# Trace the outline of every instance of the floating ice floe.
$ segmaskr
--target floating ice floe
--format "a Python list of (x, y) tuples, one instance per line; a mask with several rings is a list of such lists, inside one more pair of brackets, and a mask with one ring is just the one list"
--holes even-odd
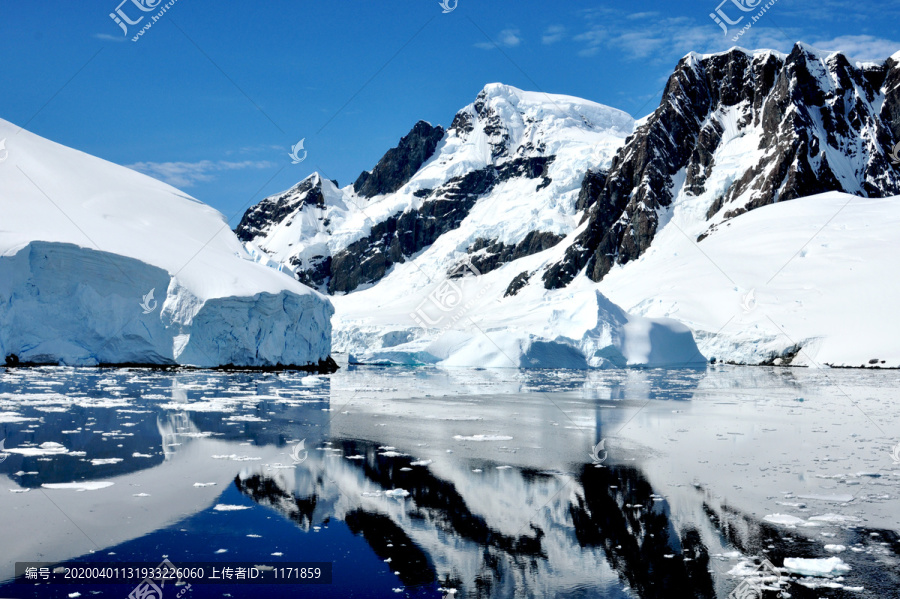
[(469, 436), (456, 435), (452, 438), (456, 440), (475, 441), (481, 442), (492, 441), (506, 441), (513, 440), (513, 437), (501, 435), (489, 435), (478, 434)]
[(40, 486), (46, 489), (52, 489), (63, 490), (67, 489), (79, 491), (92, 491), (106, 488), (113, 486), (114, 482), (102, 481), (89, 481), (85, 482), (57, 483), (45, 483)]
[(384, 492), (385, 496), (397, 498), (403, 498), (409, 496), (409, 492), (403, 489), (394, 489)]
[(809, 520), (814, 522), (837, 523), (843, 523), (860, 522), (860, 519), (856, 517), (830, 513), (822, 515), (809, 517)]
[(237, 511), (250, 509), (250, 507), (246, 506), (227, 504), (218, 504), (212, 508), (216, 511), (224, 511), (222, 512), (231, 511)]
[(807, 576), (827, 576), (845, 573), (851, 570), (850, 566), (845, 563), (840, 557), (831, 557), (829, 558), (785, 558), (784, 562), (784, 566), (789, 572)]
[(54, 442), (45, 442), (37, 447), (29, 447), (7, 448), (4, 450), (9, 453), (14, 453), (26, 456), (63, 455), (68, 453), (67, 449), (61, 444)]
[(35, 418), (27, 418), (16, 412), (0, 412), (0, 423), (15, 423), (36, 420)]
[(256, 416), (250, 415), (234, 415), (236, 416), (231, 416), (226, 419), (227, 421), (242, 422), (267, 422), (268, 420)]
[(801, 526), (807, 524), (804, 519), (789, 515), (783, 514), (773, 514), (767, 515), (763, 518), (764, 521), (775, 524), (779, 524), (789, 526)]

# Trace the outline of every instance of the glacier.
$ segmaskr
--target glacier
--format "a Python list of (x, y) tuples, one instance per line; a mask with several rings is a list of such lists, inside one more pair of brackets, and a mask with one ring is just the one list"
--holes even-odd
[(330, 368), (332, 303), (326, 297), (296, 281), (289, 273), (281, 273), (260, 263), (232, 233), (223, 214), (168, 185), (131, 170), (49, 141), (0, 119), (0, 138), (7, 138), (8, 157), (0, 165), (0, 355), (10, 363), (90, 366), (107, 364), (178, 365), (202, 367), (294, 367), (320, 370)]

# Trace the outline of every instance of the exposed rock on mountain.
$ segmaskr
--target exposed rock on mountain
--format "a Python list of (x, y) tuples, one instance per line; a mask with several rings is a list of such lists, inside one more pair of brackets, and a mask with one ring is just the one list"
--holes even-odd
[(361, 173), (353, 185), (354, 191), (361, 197), (369, 198), (379, 195), (393, 193), (402, 187), (434, 153), (438, 144), (444, 136), (444, 129), (439, 126), (435, 127), (424, 121), (418, 121), (408, 135), (401, 139), (398, 146), (388, 151), (372, 170)]
[[(625, 264), (641, 255), (650, 246), (673, 203), (693, 195), (710, 197), (705, 216), (711, 225), (701, 239), (728, 219), (761, 206), (828, 191), (842, 191), (864, 197), (884, 197), (900, 193), (900, 174), (885, 155), (900, 133), (897, 63), (891, 58), (882, 64), (850, 64), (845, 55), (824, 53), (799, 43), (788, 56), (769, 51), (752, 53), (736, 48), (726, 53), (702, 56), (692, 53), (680, 61), (666, 87), (661, 104), (637, 129), (616, 155), (604, 185), (586, 176), (579, 205), (590, 206), (587, 227), (567, 250), (564, 259), (548, 268), (542, 277), (547, 288), (566, 286), (582, 269), (597, 282), (616, 264)], [(726, 160), (740, 154), (740, 164)]]
[[(372, 284), (380, 280), (394, 263), (403, 263), (410, 256), (433, 244), (441, 235), (459, 226), (479, 198), (488, 193), (499, 183), (516, 178), (541, 178), (553, 157), (515, 158), (496, 167), (490, 166), (452, 179), (437, 189), (429, 191), (418, 209), (405, 211), (373, 226), (368, 236), (355, 242), (334, 256), (331, 266), (332, 277), (328, 286), (329, 293), (352, 291), (362, 284)], [(523, 240), (520, 257), (526, 255), (531, 244)]]

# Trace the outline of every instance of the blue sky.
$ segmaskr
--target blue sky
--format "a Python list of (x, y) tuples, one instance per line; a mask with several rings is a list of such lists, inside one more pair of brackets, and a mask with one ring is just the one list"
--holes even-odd
[[(125, 34), (110, 17), (121, 0), (62, 3), (5, 1), (0, 6), (0, 37), (5, 43), (5, 59), (0, 64), (0, 117), (48, 138), (168, 181), (224, 212), (234, 225), (245, 208), (317, 171), (346, 185), (371, 166), (420, 119), (448, 126), (457, 110), (470, 103), (486, 83), (499, 81), (525, 89), (581, 96), (643, 117), (658, 104), (661, 88), (679, 58), (689, 51), (712, 52), (735, 46), (788, 50), (798, 39), (824, 49), (844, 51), (857, 60), (882, 60), (900, 49), (900, 3), (893, 1), (868, 5), (842, 0), (779, 0), (735, 43), (731, 39), (747, 19), (726, 33), (708, 16), (719, 7), (732, 21), (745, 14), (734, 3), (756, 6), (765, 0), (632, 1), (627, 3), (459, 0), (454, 11), (444, 14), (438, 0), (368, 1), (269, 0), (257, 3), (178, 0), (135, 43), (130, 40), (169, 0), (127, 0), (120, 8), (130, 20), (148, 15)], [(288, 149), (304, 137), (307, 160), (291, 165)], [(157, 8), (143, 13), (134, 3)]]

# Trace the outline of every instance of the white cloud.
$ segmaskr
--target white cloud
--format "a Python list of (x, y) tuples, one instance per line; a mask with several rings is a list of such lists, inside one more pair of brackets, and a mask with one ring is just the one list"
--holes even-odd
[(505, 47), (510, 48), (518, 46), (521, 42), (520, 33), (519, 29), (503, 29), (498, 35), (496, 40), (475, 43), (474, 45), (479, 48), (489, 50), (499, 47)]
[(813, 47), (828, 51), (837, 51), (841, 52), (853, 60), (862, 61), (882, 61), (900, 50), (900, 42), (879, 38), (869, 35), (846, 35), (827, 40), (810, 42)]
[(566, 29), (563, 25), (553, 25), (548, 27), (542, 37), (542, 44), (549, 45), (560, 41), (565, 37)]
[(640, 20), (658, 17), (660, 13), (653, 11), (648, 12), (641, 12), (629, 14), (626, 18), (630, 20)]
[(616, 17), (606, 14), (600, 20), (588, 14), (587, 20), (590, 24), (587, 29), (573, 38), (582, 45), (578, 55), (588, 57), (604, 53), (618, 53), (626, 58), (671, 66), (683, 56), (692, 51), (703, 53), (722, 52), (737, 44), (751, 49), (760, 48), (770, 48), (788, 52), (793, 45), (782, 31), (761, 23), (746, 31), (737, 42), (731, 40), (733, 35), (723, 37), (721, 29), (711, 21), (698, 23), (684, 17), (654, 18), (649, 13), (623, 14)]
[[(656, 12), (630, 12), (617, 8), (589, 9), (581, 13), (584, 29), (572, 38), (581, 44), (577, 54), (588, 57), (604, 54), (621, 54), (623, 58), (670, 65), (690, 51), (705, 53), (725, 51), (736, 45), (750, 49), (773, 49), (788, 53), (796, 41), (806, 41), (823, 50), (841, 51), (852, 60), (867, 60), (882, 61), (900, 50), (900, 42), (871, 35), (845, 35), (829, 39), (815, 38), (805, 28), (806, 19), (790, 19), (794, 26), (784, 28), (778, 24), (794, 14), (788, 3), (771, 7), (772, 16), (764, 15), (737, 39), (733, 39), (741, 27), (730, 27), (727, 34), (711, 19), (699, 17), (671, 16)], [(855, 5), (843, 0), (818, 0), (830, 5), (829, 14), (844, 14), (850, 12)], [(818, 14), (826, 11), (817, 9), (811, 13)], [(900, 8), (892, 9), (900, 15)]]
[(214, 173), (223, 171), (249, 169), (263, 169), (275, 166), (271, 161), (245, 161), (239, 162), (202, 160), (198, 162), (139, 162), (125, 166), (175, 186), (183, 188), (193, 186), (199, 182), (208, 182), (215, 179)]
[(124, 42), (127, 38), (124, 36), (116, 36), (104, 33), (96, 33), (98, 34), (93, 34), (93, 38), (106, 41), (120, 42)]

